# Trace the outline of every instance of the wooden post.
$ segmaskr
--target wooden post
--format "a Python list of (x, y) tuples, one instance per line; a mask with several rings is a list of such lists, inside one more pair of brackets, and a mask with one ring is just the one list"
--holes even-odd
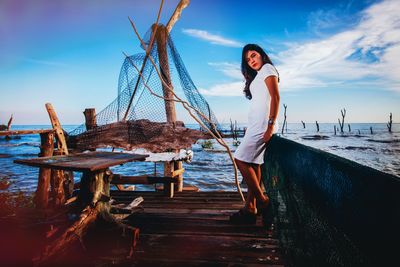
[[(167, 47), (167, 43), (168, 33), (165, 26), (158, 26), (156, 39), (157, 43), (157, 48), (159, 60), (160, 70), (162, 77), (166, 84), (168, 84), (171, 89), (172, 85), (170, 74), (170, 70), (168, 60)], [(165, 107), (167, 122), (172, 122), (172, 123), (176, 122), (176, 116), (175, 105), (174, 101), (170, 100), (165, 100)], [(169, 99), (174, 99), (173, 93), (162, 83), (163, 93), (164, 98)]]
[[(58, 170), (52, 170), (51, 179), (51, 192), (53, 199), (53, 205), (56, 207), (63, 205), (66, 199), (64, 187), (67, 183), (70, 184), (73, 183), (73, 176), (72, 172), (67, 175), (70, 180), (66, 183), (65, 181), (67, 181), (64, 176), (64, 171)], [(55, 131), (55, 135), (57, 142), (57, 152), (52, 153), (55, 155), (68, 155), (68, 150), (64, 133), (60, 123), (53, 107), (50, 103), (46, 103), (46, 108), (49, 115), (52, 126)]]
[[(34, 200), (36, 207), (41, 208), (46, 208), (48, 204), (49, 191), (50, 183), (51, 169), (47, 168), (40, 168), (37, 188)], [(39, 157), (47, 157), (53, 155), (54, 147), (54, 132), (49, 132), (40, 134), (41, 140), (41, 144)]]
[[(176, 178), (177, 178), (178, 182), (176, 186), (177, 193), (178, 192), (182, 192), (183, 190), (183, 173), (179, 173)], [(175, 161), (174, 164), (174, 168), (175, 170), (179, 170), (183, 169), (183, 166), (182, 161)]]
[(89, 130), (94, 128), (97, 127), (96, 114), (95, 109), (93, 108), (88, 108), (82, 113), (84, 113), (85, 119), (86, 130)]
[[(172, 177), (173, 175), (174, 167), (174, 163), (172, 162), (164, 162), (164, 176), (168, 177)], [(171, 198), (174, 196), (174, 184), (172, 183), (164, 183), (164, 190), (165, 194)]]

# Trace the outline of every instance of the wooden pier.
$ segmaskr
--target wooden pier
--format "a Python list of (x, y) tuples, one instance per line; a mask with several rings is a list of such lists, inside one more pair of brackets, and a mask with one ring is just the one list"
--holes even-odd
[(132, 264), (132, 266), (281, 266), (285, 265), (273, 227), (268, 230), (261, 225), (261, 216), (257, 220), (257, 225), (233, 225), (228, 222), (229, 215), (238, 210), (243, 205), (237, 192), (177, 192), (173, 198), (166, 197), (162, 192), (118, 191), (112, 191), (110, 196), (119, 203), (129, 203), (135, 198), (141, 196), (144, 200), (141, 205), (144, 210), (132, 214), (125, 218), (125, 223), (140, 229), (140, 237), (132, 258), (124, 264)]

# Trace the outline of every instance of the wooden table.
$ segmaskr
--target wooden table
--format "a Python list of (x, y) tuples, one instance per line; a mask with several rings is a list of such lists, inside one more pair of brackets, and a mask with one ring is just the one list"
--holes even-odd
[(137, 161), (144, 161), (149, 155), (131, 154), (127, 153), (107, 152), (101, 152), (97, 151), (95, 152), (81, 153), (63, 156), (58, 156), (24, 159), (15, 160), (14, 162), (20, 164), (36, 167), (42, 167), (54, 169), (75, 171), (82, 172), (100, 172), (113, 166), (123, 164), (128, 162)]
[[(39, 261), (39, 265), (42, 264), (47, 266), (51, 261), (55, 259), (60, 252), (65, 251), (75, 242), (82, 240), (82, 236), (86, 233), (92, 223), (98, 222), (98, 219), (104, 220), (108, 222), (107, 224), (99, 224), (103, 228), (107, 225), (119, 233), (122, 240), (128, 238), (131, 245), (129, 255), (132, 255), (139, 233), (139, 229), (124, 225), (113, 218), (110, 212), (110, 183), (112, 176), (109, 167), (135, 161), (144, 161), (148, 155), (107, 152), (90, 152), (70, 155), (14, 160), (15, 163), (27, 165), (35, 167), (57, 170), (72, 171), (77, 171), (83, 173), (79, 192), (74, 206), (80, 214), (79, 219), (74, 222), (63, 234), (47, 246)], [(129, 235), (125, 234), (127, 230), (131, 230), (133, 234)], [(103, 244), (108, 242), (107, 236), (104, 236)]]
[(109, 167), (135, 161), (144, 161), (148, 155), (131, 154), (127, 153), (105, 152), (89, 152), (70, 155), (23, 159), (16, 160), (13, 162), (20, 164), (36, 167), (60, 170), (82, 172), (81, 187), (78, 197), (78, 202), (83, 207), (89, 204), (93, 207), (102, 198), (104, 202), (109, 197), (110, 183), (111, 177), (108, 173)]

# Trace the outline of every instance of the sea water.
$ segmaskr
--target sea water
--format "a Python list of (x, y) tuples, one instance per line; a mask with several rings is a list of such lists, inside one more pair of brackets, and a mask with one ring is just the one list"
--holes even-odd
[[(346, 123), (342, 134), (338, 128), (335, 136), (333, 127), (338, 124), (328, 123), (320, 123), (318, 132), (315, 124), (305, 124), (305, 129), (302, 124), (289, 123), (282, 133), (280, 129), (278, 134), (283, 137), (357, 162), (400, 177), (400, 124), (393, 124), (391, 134), (384, 123), (352, 123), (350, 132)], [(196, 186), (202, 191), (227, 190), (236, 190), (233, 165), (226, 150), (213, 139), (211, 147), (203, 148), (203, 139), (199, 141), (191, 147), (194, 155), (192, 162), (182, 164), (185, 169), (184, 178), (184, 183)], [(32, 192), (36, 189), (38, 173), (38, 168), (12, 163), (16, 159), (37, 157), (40, 150), (40, 138), (38, 134), (13, 137), (10, 141), (0, 136), (0, 177), (7, 176), (13, 181), (11, 189)], [(137, 175), (150, 174), (163, 175), (163, 163), (141, 162), (134, 162), (111, 168), (113, 172), (125, 175)], [(12, 130), (41, 129), (50, 129), (50, 125), (26, 125), (22, 126), (13, 126)], [(232, 139), (225, 139), (233, 153), (236, 149)], [(154, 186), (142, 186), (138, 185), (137, 190), (151, 190)], [(68, 132), (76, 128), (75, 124), (63, 127)], [(188, 127), (197, 129), (199, 125), (187, 125)], [(75, 179), (79, 180), (80, 174), (75, 172)], [(222, 128), (229, 129), (229, 124), (223, 124)], [(238, 124), (240, 128), (246, 127), (246, 124)], [(239, 182), (242, 179), (239, 173)]]

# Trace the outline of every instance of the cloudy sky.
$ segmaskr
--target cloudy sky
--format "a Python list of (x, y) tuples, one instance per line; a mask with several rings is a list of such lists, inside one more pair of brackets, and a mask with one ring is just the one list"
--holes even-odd
[[(195, 84), (207, 99), (220, 121), (228, 123), (230, 118), (246, 123), (248, 102), (242, 94), (243, 80), (240, 72), (241, 48), (247, 43), (256, 43), (263, 47), (272, 59), (281, 76), (280, 89), (282, 103), (288, 104), (288, 122), (315, 122), (336, 122), (342, 108), (346, 108), (349, 122), (386, 122), (391, 111), (395, 122), (400, 122), (400, 0), (342, 0), (234, 1), (192, 0), (171, 32), (177, 48)], [(82, 111), (87, 107), (93, 107), (100, 111), (116, 97), (119, 73), (124, 57), (123, 53), (134, 54), (142, 51), (129, 23), (128, 16), (135, 22), (142, 35), (155, 20), (160, 1), (152, 0), (145, 1), (133, 0), (128, 1), (94, 0), (82, 1), (74, 0), (56, 1), (0, 0), (0, 123), (5, 123), (13, 113), (15, 124), (49, 124), (44, 106), (45, 102), (51, 102), (58, 113), (62, 124), (80, 124), (83, 120)], [(179, 0), (165, 0), (161, 22), (166, 24)], [(180, 112), (179, 119), (190, 121), (187, 115)]]

